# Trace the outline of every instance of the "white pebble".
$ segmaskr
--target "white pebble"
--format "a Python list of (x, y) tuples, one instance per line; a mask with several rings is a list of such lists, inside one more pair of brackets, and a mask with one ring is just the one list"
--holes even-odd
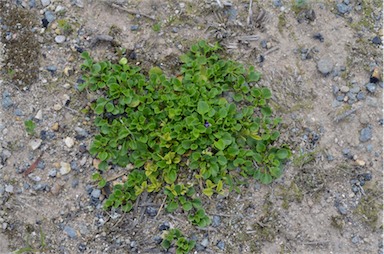
[(66, 137), (64, 140), (64, 142), (68, 148), (69, 148), (73, 147), (74, 143), (74, 139), (70, 137)]
[(66, 39), (66, 37), (62, 35), (59, 35), (55, 37), (55, 42), (59, 44), (64, 43)]
[(42, 110), (40, 109), (39, 109), (35, 116), (35, 119), (40, 120), (44, 119), (43, 118)]
[(64, 162), (60, 162), (61, 167), (60, 169), (60, 173), (61, 175), (65, 175), (69, 173), (71, 171), (71, 167), (69, 163)]
[(31, 140), (29, 143), (29, 144), (32, 149), (33, 150), (37, 150), (35, 149), (39, 148), (42, 143), (42, 140), (40, 139), (33, 139), (35, 140)]

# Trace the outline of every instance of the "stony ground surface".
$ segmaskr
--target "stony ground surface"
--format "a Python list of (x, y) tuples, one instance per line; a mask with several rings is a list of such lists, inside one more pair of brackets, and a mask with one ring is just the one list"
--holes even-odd
[[(0, 0), (1, 43), (0, 108), (0, 253), (165, 253), (158, 244), (164, 229), (177, 226), (189, 237), (197, 241), (196, 253), (383, 253), (382, 209), (383, 205), (383, 148), (382, 15), (382, 2), (362, 0), (310, 1), (277, 0), (265, 1), (235, 1), (111, 0)], [(86, 49), (94, 58), (115, 60), (126, 54), (131, 64), (138, 64), (145, 70), (156, 65), (173, 75), (178, 65), (178, 57), (200, 38), (212, 42), (219, 41), (230, 58), (255, 67), (263, 74), (260, 85), (270, 87), (274, 95), (272, 103), (276, 113), (284, 118), (283, 137), (295, 152), (282, 177), (268, 187), (253, 181), (225, 198), (205, 200), (205, 207), (213, 222), (208, 229), (199, 229), (190, 225), (183, 214), (168, 215), (163, 210), (157, 215), (163, 199), (162, 195), (143, 197), (132, 214), (123, 214), (119, 211), (103, 211), (100, 207), (105, 197), (89, 178), (95, 170), (95, 160), (86, 152), (96, 131), (92, 124), (92, 116), (86, 116), (82, 110), (98, 95), (78, 92), (77, 85), (81, 80), (80, 53)], [(31, 120), (37, 125), (34, 134), (28, 134), (24, 125), (25, 120)], [(29, 176), (23, 173), (32, 166), (37, 166)], [(124, 171), (117, 168), (111, 175)]]

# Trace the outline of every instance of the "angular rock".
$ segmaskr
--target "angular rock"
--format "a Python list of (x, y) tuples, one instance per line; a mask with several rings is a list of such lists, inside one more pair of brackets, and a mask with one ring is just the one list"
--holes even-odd
[(325, 58), (320, 59), (317, 64), (318, 71), (320, 72), (324, 75), (328, 75), (333, 69), (334, 65), (333, 61), (329, 58), (327, 57), (323, 57)]
[(370, 140), (371, 140), (372, 136), (373, 135), (371, 126), (367, 126), (369, 127), (363, 128), (360, 132), (360, 136), (359, 138), (360, 142), (366, 142)]
[(69, 163), (64, 162), (60, 162), (60, 167), (61, 165), (60, 172), (61, 175), (65, 175), (71, 172), (71, 168)]

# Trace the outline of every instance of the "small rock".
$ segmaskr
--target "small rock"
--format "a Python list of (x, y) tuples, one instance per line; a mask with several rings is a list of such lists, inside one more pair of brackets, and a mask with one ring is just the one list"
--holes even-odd
[(214, 215), (212, 219), (212, 226), (214, 227), (218, 227), (220, 225), (221, 221), (221, 217), (216, 215)]
[(139, 25), (133, 25), (130, 27), (131, 31), (137, 31), (139, 29)]
[(13, 185), (6, 185), (5, 190), (5, 192), (9, 193), (13, 193), (14, 191), (14, 189)]
[(15, 109), (14, 114), (16, 116), (22, 116), (25, 114), (19, 109)]
[(349, 92), (355, 93), (356, 94), (360, 92), (360, 87), (359, 86), (355, 86), (349, 90), (351, 91)]
[(29, 174), (28, 176), (32, 181), (36, 182), (40, 182), (41, 181), (41, 177), (37, 176), (33, 174)]
[(173, 33), (178, 33), (179, 29), (177, 27), (173, 27), (172, 30)]
[(372, 129), (369, 125), (368, 127), (364, 128), (360, 131), (360, 136), (359, 138), (360, 142), (366, 142), (370, 140), (371, 140), (372, 136)]
[(52, 178), (56, 177), (57, 173), (57, 170), (56, 169), (52, 169), (48, 172), (48, 176)]
[(333, 62), (330, 58), (325, 57), (325, 58), (320, 59), (317, 64), (317, 67), (320, 72), (324, 75), (325, 75), (329, 74), (332, 70), (334, 65)]
[(340, 89), (335, 85), (332, 86), (332, 91), (335, 96), (337, 96), (338, 93)]
[(50, 3), (50, 0), (41, 0), (41, 3), (43, 7), (48, 7), (46, 6), (50, 5), (51, 1)]
[(208, 238), (204, 238), (201, 242), (201, 245), (205, 248), (209, 245), (209, 241)]
[(341, 203), (337, 202), (336, 207), (339, 213), (343, 215), (346, 215), (348, 211), (347, 212), (347, 208), (346, 205), (345, 205)]
[[(47, 11), (44, 13), (45, 17), (45, 18), (47, 21), (49, 23), (53, 22), (56, 18), (53, 12), (49, 11)], [(44, 26), (44, 21), (43, 24)]]
[(169, 222), (165, 222), (163, 223), (159, 226), (159, 230), (162, 231), (168, 230), (170, 227), (170, 226)]
[(351, 8), (347, 5), (344, 3), (339, 3), (338, 5), (337, 3), (337, 8), (339, 13), (341, 14), (345, 14), (349, 12)]
[(347, 86), (342, 86), (340, 89), (341, 92), (345, 93), (349, 92), (350, 88)]
[(99, 198), (101, 194), (101, 190), (99, 189), (93, 189), (91, 193), (91, 195), (93, 198), (98, 199)]
[(80, 243), (78, 246), (78, 250), (81, 252), (83, 252), (87, 250), (87, 248), (86, 243)]
[(48, 184), (44, 183), (39, 183), (35, 185), (34, 184), (33, 189), (36, 191), (42, 191), (46, 190), (49, 191), (49, 187)]
[(78, 7), (81, 8), (85, 7), (84, 6), (83, 0), (74, 0), (74, 4)]
[(320, 41), (320, 42), (324, 42), (324, 38), (322, 34), (320, 33), (315, 33), (313, 36), (313, 38)]
[(43, 118), (43, 114), (41, 109), (39, 109), (35, 116), (35, 119), (40, 120), (44, 119)]
[(71, 172), (71, 168), (69, 163), (64, 162), (60, 162), (60, 167), (61, 165), (60, 172), (61, 175), (65, 175)]
[(35, 149), (39, 148), (42, 143), (42, 139), (34, 139), (29, 142), (29, 146), (30, 146), (32, 150), (37, 150)]
[(73, 181), (71, 183), (71, 187), (75, 189), (75, 187), (76, 189), (79, 184), (79, 180), (76, 178), (77, 179), (73, 179)]
[(365, 99), (365, 93), (361, 91), (361, 92), (358, 93), (356, 97), (359, 101), (360, 99), (360, 101)]
[(355, 162), (357, 163), (357, 165), (361, 166), (365, 166), (365, 164), (366, 164), (364, 160), (357, 159)]
[(376, 84), (372, 83), (368, 83), (367, 85), (366, 83), (366, 89), (371, 93), (375, 93), (376, 89)]
[(380, 37), (376, 36), (372, 39), (372, 43), (378, 45), (380, 45), (382, 42)]
[(46, 68), (49, 72), (54, 73), (57, 71), (57, 66), (53, 65), (49, 65), (51, 66), (47, 66)]
[(55, 13), (56, 13), (60, 12), (65, 11), (65, 7), (61, 6), (63, 5), (58, 5), (55, 9)]
[(146, 212), (149, 216), (154, 217), (157, 215), (158, 211), (159, 210), (153, 207), (149, 206), (146, 208)]
[(45, 28), (47, 28), (49, 23), (47, 19), (45, 18), (44, 18), (40, 21), (42, 22), (42, 26)]
[(342, 95), (338, 95), (336, 98), (337, 101), (342, 102), (344, 101), (344, 96)]
[(61, 185), (57, 182), (55, 182), (51, 188), (51, 190), (50, 190), (53, 195), (57, 196), (59, 194), (62, 187), (62, 185)]
[(89, 135), (87, 131), (84, 129), (80, 127), (75, 127), (75, 130), (78, 135), (78, 136), (87, 137)]
[(275, 7), (281, 7), (282, 5), (282, 4), (281, 0), (273, 0), (273, 3)]
[(71, 238), (76, 238), (77, 236), (77, 235), (76, 231), (72, 228), (68, 226), (65, 226), (64, 228), (64, 232)]
[(53, 107), (54, 110), (56, 111), (60, 111), (62, 108), (63, 107), (59, 104), (55, 104)]
[(219, 240), (217, 244), (217, 246), (220, 250), (224, 250), (225, 248), (225, 243), (223, 241)]
[(34, 0), (29, 0), (29, 6), (31, 9), (36, 7), (36, 1)]
[(53, 124), (51, 128), (52, 131), (58, 131), (59, 129), (59, 122), (58, 124), (57, 122)]
[(353, 244), (356, 244), (360, 242), (361, 240), (359, 236), (353, 236), (351, 240)]
[(335, 108), (341, 106), (343, 103), (337, 100), (334, 100), (332, 103), (332, 107)]
[(2, 96), (2, 106), (4, 109), (8, 109), (9, 108), (14, 104), (11, 98), (10, 99), (10, 95), (9, 92), (5, 91)]
[(59, 35), (55, 37), (55, 42), (59, 44), (64, 43), (66, 39), (66, 37), (62, 35)]
[(371, 107), (377, 107), (378, 105), (377, 99), (373, 97), (369, 96), (367, 96), (366, 101), (367, 105)]
[(64, 140), (65, 145), (69, 148), (72, 148), (74, 144), (74, 139), (70, 137), (66, 137)]

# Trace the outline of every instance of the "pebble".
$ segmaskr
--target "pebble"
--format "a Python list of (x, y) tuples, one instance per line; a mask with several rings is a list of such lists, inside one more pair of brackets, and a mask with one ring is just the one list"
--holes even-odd
[(59, 194), (62, 187), (62, 185), (61, 185), (57, 182), (55, 182), (52, 187), (51, 189), (51, 193), (56, 196), (57, 195)]
[(35, 116), (35, 119), (40, 120), (44, 119), (43, 118), (43, 114), (41, 109), (39, 109)]
[(372, 43), (378, 45), (380, 45), (382, 42), (381, 38), (377, 36), (376, 36), (372, 39)]
[(87, 248), (86, 243), (80, 243), (78, 246), (78, 250), (81, 252), (83, 252), (87, 250)]
[(153, 207), (149, 206), (146, 208), (146, 212), (149, 216), (154, 217), (157, 215), (158, 211), (159, 210)]
[(221, 217), (216, 215), (214, 215), (212, 219), (212, 226), (214, 227), (218, 227), (220, 225), (221, 221)]
[(58, 5), (55, 9), (55, 13), (57, 13), (65, 10), (65, 6), (64, 8), (62, 5)]
[[(46, 11), (44, 14), (46, 21), (49, 23), (53, 22), (56, 18), (53, 12), (49, 11)], [(44, 21), (43, 24), (44, 26)]]
[(47, 28), (49, 23), (47, 19), (45, 18), (44, 18), (40, 21), (42, 22), (42, 26), (45, 28)]
[(343, 103), (337, 100), (334, 100), (332, 103), (332, 107), (335, 108), (341, 106)]
[(326, 56), (318, 61), (317, 66), (318, 70), (324, 75), (325, 75), (329, 74), (332, 70), (334, 65), (332, 60)]
[(55, 42), (59, 44), (64, 43), (66, 39), (66, 37), (62, 35), (59, 35), (55, 37)]
[(220, 250), (224, 250), (225, 248), (225, 243), (223, 241), (219, 240), (217, 244), (217, 246)]
[(64, 232), (71, 238), (76, 238), (77, 236), (77, 235), (76, 231), (72, 228), (68, 226), (65, 226), (64, 228)]
[(98, 199), (99, 198), (101, 194), (101, 190), (99, 189), (93, 189), (91, 193), (91, 195), (93, 198)]
[(59, 104), (55, 104), (53, 107), (54, 110), (56, 111), (60, 111), (62, 108), (63, 107)]
[(14, 114), (16, 116), (22, 116), (25, 114), (19, 109), (15, 109)]
[(131, 31), (137, 31), (139, 29), (139, 25), (133, 25), (130, 27)]
[(162, 231), (170, 229), (170, 225), (169, 222), (165, 222), (163, 223), (159, 226), (159, 230)]
[(51, 128), (52, 131), (58, 131), (59, 129), (59, 122), (58, 124), (57, 122), (53, 124)]
[(353, 244), (356, 244), (360, 242), (361, 240), (359, 236), (353, 236), (351, 240)]
[(347, 86), (342, 86), (340, 89), (341, 92), (346, 93), (350, 91), (350, 88)]
[(31, 9), (36, 7), (36, 1), (34, 0), (29, 0), (29, 6)]
[(59, 170), (61, 175), (65, 175), (71, 172), (71, 168), (69, 163), (64, 162), (60, 162), (60, 166), (61, 166), (60, 170)]
[(344, 101), (344, 96), (342, 95), (338, 95), (336, 98), (336, 100), (340, 102)]
[(337, 8), (339, 13), (342, 14), (344, 14), (350, 11), (350, 7), (344, 3), (339, 3), (338, 5), (337, 3)]
[(359, 86), (355, 86), (349, 90), (351, 91), (349, 92), (355, 93), (356, 94), (360, 92), (360, 87)]
[(6, 185), (5, 190), (5, 192), (9, 193), (13, 193), (14, 191), (14, 189), (13, 185)]
[(72, 148), (74, 145), (74, 139), (70, 137), (66, 137), (64, 140), (65, 145), (69, 148)]
[(360, 99), (360, 101), (365, 99), (365, 93), (361, 91), (361, 92), (358, 93), (356, 97), (359, 101)]
[(345, 205), (341, 203), (337, 202), (336, 205), (336, 207), (339, 213), (343, 215), (346, 215), (347, 213), (347, 209), (346, 205)]
[(2, 106), (5, 110), (6, 109), (10, 108), (14, 104), (10, 96), (10, 93), (7, 91), (5, 91), (2, 95)]
[(367, 85), (365, 86), (368, 92), (369, 91), (371, 93), (375, 93), (376, 89), (376, 85), (373, 83), (367, 83), (369, 84), (365, 84)]
[(201, 242), (201, 247), (202, 245), (205, 249), (209, 244), (209, 242), (208, 238), (204, 238)]
[(57, 70), (57, 66), (53, 65), (49, 65), (51, 66), (47, 66), (46, 69), (52, 73), (56, 72)]
[(313, 36), (313, 38), (320, 41), (320, 42), (324, 42), (324, 38), (322, 34), (320, 33), (315, 33)]
[(46, 183), (39, 183), (35, 185), (34, 184), (33, 189), (36, 191), (43, 191), (45, 190), (49, 191), (49, 185)]
[[(78, 135), (79, 136), (83, 137), (87, 137), (89, 135), (88, 132), (84, 129), (80, 127), (75, 127), (75, 130)], [(75, 138), (78, 139), (80, 138)]]
[(41, 181), (41, 177), (38, 176), (33, 174), (31, 174), (27, 176), (33, 181), (36, 182), (40, 182)]
[(273, 0), (273, 3), (275, 7), (281, 7), (282, 5), (282, 4), (281, 0)]
[(48, 176), (52, 178), (56, 177), (57, 173), (57, 170), (56, 169), (52, 169), (48, 172)]
[(75, 189), (75, 187), (76, 189), (79, 184), (79, 180), (76, 178), (77, 179), (73, 179), (73, 181), (71, 183), (71, 187)]
[(84, 6), (83, 0), (74, 0), (74, 4), (78, 7), (81, 8), (85, 7)]
[(365, 166), (366, 164), (364, 160), (357, 159), (355, 162), (357, 163), (357, 165), (361, 166)]
[(371, 126), (367, 126), (369, 127), (363, 128), (360, 132), (360, 136), (359, 138), (360, 142), (366, 142), (372, 139), (372, 130)]
[(29, 142), (29, 146), (30, 146), (32, 150), (35, 150), (40, 147), (42, 143), (42, 139), (34, 139)]
[(48, 7), (46, 6), (50, 5), (51, 1), (50, 3), (50, 0), (41, 0), (41, 3), (43, 7)]

